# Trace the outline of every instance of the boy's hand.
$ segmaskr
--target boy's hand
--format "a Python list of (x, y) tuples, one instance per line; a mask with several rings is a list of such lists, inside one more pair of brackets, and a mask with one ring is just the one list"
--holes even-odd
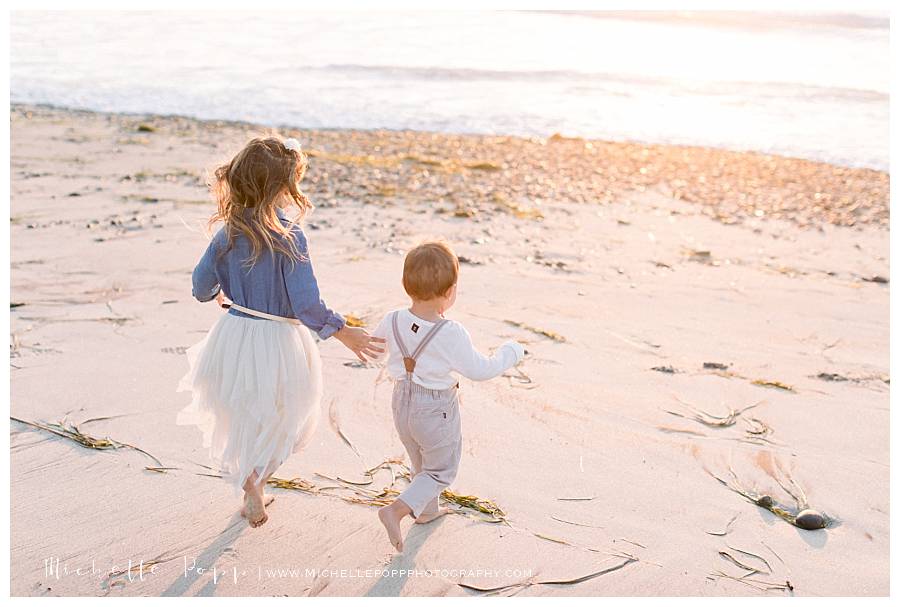
[(372, 359), (378, 358), (378, 355), (384, 353), (384, 349), (376, 344), (385, 344), (385, 339), (372, 336), (362, 328), (354, 327), (349, 327), (345, 325), (333, 335), (349, 349), (355, 353), (362, 362), (368, 362), (366, 356)]

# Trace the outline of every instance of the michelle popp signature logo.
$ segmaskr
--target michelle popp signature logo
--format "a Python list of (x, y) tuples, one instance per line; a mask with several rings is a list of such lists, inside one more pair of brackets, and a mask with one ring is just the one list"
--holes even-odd
[(68, 576), (85, 577), (90, 576), (102, 580), (106, 580), (123, 577), (131, 581), (144, 579), (144, 576), (156, 573), (159, 563), (155, 562), (134, 561), (129, 559), (126, 564), (113, 564), (108, 567), (98, 567), (95, 559), (91, 559), (90, 565), (80, 564), (76, 566), (63, 562), (57, 557), (44, 558), (44, 577), (59, 580)]
[[(210, 577), (214, 585), (224, 581), (236, 584), (245, 579), (268, 580), (305, 578), (310, 579), (325, 578), (342, 579), (365, 578), (435, 578), (458, 579), (501, 578), (526, 578), (532, 575), (531, 569), (517, 568), (503, 569), (455, 567), (428, 569), (374, 568), (369, 569), (304, 567), (300, 566), (262, 566), (243, 568), (235, 566), (219, 567), (214, 564), (208, 566), (198, 562), (196, 557), (182, 556), (181, 561), (181, 570), (178, 575), (187, 578)], [(176, 559), (143, 561), (128, 559), (126, 563), (112, 565), (108, 567), (98, 567), (94, 558), (89, 565), (71, 565), (51, 556), (43, 561), (45, 578), (60, 579), (69, 576), (85, 577), (92, 576), (112, 586), (141, 581), (160, 572), (163, 564)]]

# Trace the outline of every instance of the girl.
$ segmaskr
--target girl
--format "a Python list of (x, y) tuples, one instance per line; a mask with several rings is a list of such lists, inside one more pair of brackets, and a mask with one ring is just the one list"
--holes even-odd
[[(273, 473), (290, 454), (301, 450), (309, 441), (320, 417), (321, 383), (321, 360), (310, 330), (323, 340), (334, 336), (364, 361), (383, 351), (364, 329), (347, 327), (343, 318), (325, 305), (321, 297), (309, 258), (306, 238), (299, 224), (287, 217), (287, 209), (298, 211), (297, 221), (314, 207), (298, 188), (308, 164), (296, 139), (254, 138), (229, 163), (217, 168), (212, 188), (219, 208), (208, 222), (224, 221), (194, 270), (192, 294), (201, 303), (215, 299), (230, 310), (219, 318), (204, 339), (187, 350), (189, 370), (179, 383), (177, 391), (192, 391), (192, 402), (178, 414), (177, 425), (197, 425), (203, 432), (204, 445), (221, 468), (224, 478), (234, 484), (235, 492), (244, 491), (243, 514), (254, 528), (266, 522), (264, 487)], [(224, 305), (223, 292), (233, 303)]]

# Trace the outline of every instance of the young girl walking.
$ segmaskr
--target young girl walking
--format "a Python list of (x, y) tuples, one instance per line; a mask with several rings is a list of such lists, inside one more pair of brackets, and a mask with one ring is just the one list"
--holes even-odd
[[(237, 493), (244, 491), (242, 514), (253, 528), (267, 522), (265, 483), (289, 455), (302, 449), (310, 440), (319, 420), (322, 385), (320, 357), (310, 330), (323, 340), (334, 336), (364, 361), (384, 351), (376, 343), (385, 341), (371, 336), (363, 329), (347, 327), (342, 316), (327, 307), (320, 294), (308, 254), (307, 240), (298, 222), (313, 206), (299, 188), (308, 163), (296, 139), (255, 138), (229, 162), (216, 170), (212, 188), (219, 207), (208, 224), (224, 221), (192, 273), (192, 294), (200, 303), (215, 299), (229, 311), (221, 316), (203, 339), (186, 351), (190, 371), (179, 381), (177, 391), (192, 391), (192, 402), (177, 415), (177, 425), (196, 425), (202, 430), (204, 445)], [(225, 305), (223, 294), (234, 303)], [(290, 220), (288, 210), (298, 217)]]

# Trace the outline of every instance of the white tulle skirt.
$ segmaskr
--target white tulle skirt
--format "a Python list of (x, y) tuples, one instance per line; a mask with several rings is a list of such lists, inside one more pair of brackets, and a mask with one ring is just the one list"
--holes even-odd
[(254, 470), (260, 480), (275, 471), (287, 457), (305, 447), (311, 439), (321, 416), (321, 361), (316, 343), (306, 327), (279, 321), (241, 317), (226, 313), (217, 321), (204, 338), (186, 351), (190, 371), (180, 379), (176, 392), (192, 391), (192, 399), (189, 405), (179, 412), (176, 421), (177, 425), (195, 425), (202, 431), (204, 444), (223, 476), (239, 492)]

